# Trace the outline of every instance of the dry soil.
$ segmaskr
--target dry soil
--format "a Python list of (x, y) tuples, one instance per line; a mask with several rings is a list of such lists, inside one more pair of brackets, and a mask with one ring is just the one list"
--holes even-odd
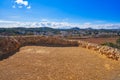
[(27, 47), (22, 47), (19, 52), (12, 56), (7, 59), (5, 59), (2, 61), (0, 61), (0, 80), (120, 80), (120, 60), (118, 61), (116, 61), (109, 59), (104, 56), (97, 53), (93, 51), (88, 50), (80, 47), (51, 47), (33, 46), (25, 46)]

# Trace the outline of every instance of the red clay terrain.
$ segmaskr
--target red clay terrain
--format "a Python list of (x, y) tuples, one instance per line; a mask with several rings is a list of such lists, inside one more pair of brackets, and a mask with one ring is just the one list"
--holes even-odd
[(116, 60), (109, 59), (102, 55), (100, 55), (96, 52), (91, 50), (79, 47), (50, 47), (32, 46), (28, 46), (20, 48), (20, 51), (15, 54), (7, 59), (5, 59), (2, 61), (0, 61), (0, 80), (120, 80), (120, 60), (116, 61)]
[(84, 39), (80, 38), (73, 38), (76, 40), (81, 40), (91, 42), (91, 43), (102, 44), (106, 42), (109, 42), (116, 43), (116, 40), (120, 37), (114, 37), (112, 38), (82, 38)]

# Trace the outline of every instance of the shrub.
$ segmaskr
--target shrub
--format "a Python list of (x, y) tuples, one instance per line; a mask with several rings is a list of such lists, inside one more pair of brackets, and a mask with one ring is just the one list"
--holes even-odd
[(119, 47), (120, 45), (120, 39), (119, 37), (116, 41), (116, 43)]
[(107, 42), (100, 45), (110, 46), (109, 47), (117, 48), (119, 47), (115, 44), (110, 42)]

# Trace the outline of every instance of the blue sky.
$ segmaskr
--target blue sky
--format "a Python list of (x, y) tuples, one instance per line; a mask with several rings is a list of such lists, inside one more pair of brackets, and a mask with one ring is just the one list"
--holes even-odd
[[(24, 22), (30, 22), (36, 24), (38, 24), (34, 22), (43, 22), (45, 23), (43, 24), (48, 24), (44, 22), (54, 23), (53, 22), (56, 24), (60, 23), (65, 24), (63, 23), (67, 24), (68, 28), (72, 23), (72, 26), (81, 25), (88, 25), (85, 27), (91, 27), (93, 24), (93, 26), (98, 25), (97, 27), (97, 29), (99, 25), (102, 25), (104, 27), (103, 25), (110, 25), (106, 28), (114, 28), (114, 24), (116, 29), (116, 24), (119, 28), (120, 20), (120, 0), (1, 0), (0, 3), (0, 26), (3, 27), (4, 27), (3, 23), (5, 23), (9, 21), (13, 24), (12, 21), (23, 22), (25, 25), (26, 23)], [(33, 26), (35, 26), (34, 24)], [(100, 28), (102, 28), (101, 26)], [(27, 24), (28, 26), (28, 23)], [(110, 26), (111, 25), (113, 26)]]

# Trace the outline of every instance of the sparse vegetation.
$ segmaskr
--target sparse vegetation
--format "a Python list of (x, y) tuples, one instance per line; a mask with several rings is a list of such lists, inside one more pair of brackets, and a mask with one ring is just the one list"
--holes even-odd
[(120, 47), (120, 39), (119, 37), (116, 41), (117, 46)]
[[(120, 51), (118, 49), (114, 48), (104, 45), (102, 46), (97, 44), (91, 43), (84, 41), (79, 41), (79, 43), (81, 47), (89, 49), (97, 52), (103, 55), (104, 55), (109, 58), (114, 60), (118, 60), (120, 56)], [(111, 42), (109, 45), (114, 46), (116, 45), (113, 45)], [(107, 44), (108, 46), (108, 43)]]
[(100, 45), (104, 45), (115, 48), (117, 48), (119, 47), (115, 44), (111, 42), (107, 42)]
[(111, 47), (120, 49), (120, 39), (119, 37), (116, 41), (116, 43), (108, 42), (102, 44), (100, 45), (105, 45)]
[(119, 33), (120, 35), (120, 30), (118, 29), (94, 29), (90, 28), (82, 29), (76, 27), (68, 29), (56, 29), (47, 27), (31, 28), (27, 28), (19, 27), (17, 28), (0, 28), (0, 35), (5, 36), (14, 36), (23, 35), (21, 36), (26, 35), (37, 35), (52, 36), (59, 36), (67, 38), (70, 37), (68, 38), (73, 38), (77, 37), (79, 38), (88, 37), (92, 37), (95, 38), (93, 37), (101, 38), (99, 37), (104, 38), (116, 37), (120, 36)]

